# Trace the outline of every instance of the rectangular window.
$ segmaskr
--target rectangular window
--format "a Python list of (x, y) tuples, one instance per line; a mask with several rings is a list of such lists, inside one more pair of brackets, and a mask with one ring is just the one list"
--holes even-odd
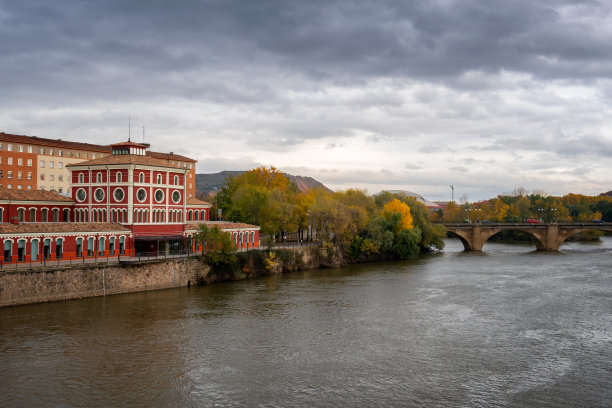
[(40, 180), (45, 180), (45, 174), (40, 174)]
[(44, 188), (46, 187), (42, 186), (41, 185), (40, 190), (44, 190), (43, 191), (46, 189)]
[(44, 160), (40, 160), (40, 167), (43, 168), (45, 167), (45, 162)]
[(40, 149), (40, 154), (45, 154), (45, 149), (46, 148), (42, 147)]
[(52, 148), (49, 149), (49, 154), (52, 155), (54, 154), (54, 149)]
[(27, 146), (27, 151), (28, 153), (32, 153), (32, 146)]
[(58, 181), (63, 181), (63, 175), (58, 175)]
[(21, 145), (16, 146), (18, 147), (18, 152), (23, 152), (23, 146)]
[(18, 166), (23, 166), (23, 160), (22, 158), (18, 158)]
[(8, 172), (7, 170), (7, 176), (9, 179), (12, 178), (12, 174), (13, 172), (9, 170)]
[(61, 187), (59, 187), (58, 191), (59, 193), (63, 193), (63, 188)]
[(7, 147), (7, 149), (8, 151), (12, 151), (12, 144), (8, 144)]
[(7, 187), (8, 189), (12, 189), (12, 184), (8, 184)]
[(49, 161), (49, 168), (54, 168), (54, 163), (53, 161)]
[(54, 181), (54, 176), (52, 173), (49, 178), (50, 181)]
[(12, 157), (8, 157), (7, 159), (7, 163), (8, 165), (12, 165), (13, 163), (13, 159)]
[(63, 168), (63, 162), (58, 162), (58, 168), (61, 169)]
[(31, 184), (30, 186), (29, 184), (27, 187), (27, 190), (31, 190), (32, 188)]
[(96, 154), (94, 152), (92, 155), (92, 159), (95, 159), (96, 158)]
[(27, 162), (27, 166), (32, 167), (33, 162), (32, 159), (28, 159)]
[(18, 171), (18, 179), (22, 179), (23, 177), (22, 172), (20, 171)]
[(18, 185), (17, 188), (17, 189), (21, 190), (22, 189), (22, 185)]
[(58, 150), (58, 154), (59, 156), (63, 156), (63, 150), (59, 149), (61, 150)]
[(27, 172), (27, 179), (30, 180), (32, 179), (32, 172)]

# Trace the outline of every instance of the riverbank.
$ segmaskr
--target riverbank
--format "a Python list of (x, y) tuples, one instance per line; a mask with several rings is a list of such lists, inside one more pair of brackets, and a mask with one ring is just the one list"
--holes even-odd
[(198, 257), (166, 260), (160, 260), (118, 265), (67, 265), (29, 270), (0, 271), (0, 307), (130, 293), (209, 284), (222, 281), (245, 279), (300, 270), (343, 265), (345, 261), (337, 255), (315, 246), (271, 250), (251, 251), (237, 254), (239, 258), (234, 266), (223, 269), (213, 270)]

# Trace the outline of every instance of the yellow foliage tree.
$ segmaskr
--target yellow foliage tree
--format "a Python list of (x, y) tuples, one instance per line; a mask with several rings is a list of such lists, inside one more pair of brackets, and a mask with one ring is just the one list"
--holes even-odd
[(388, 203), (384, 205), (381, 214), (384, 218), (388, 218), (394, 214), (397, 213), (401, 214), (401, 221), (400, 226), (404, 229), (413, 229), (413, 220), (409, 206), (398, 199), (394, 199)]

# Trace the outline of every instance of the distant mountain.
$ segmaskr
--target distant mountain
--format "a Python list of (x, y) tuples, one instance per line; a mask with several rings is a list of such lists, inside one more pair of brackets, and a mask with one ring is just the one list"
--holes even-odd
[(612, 190), (604, 193), (601, 193), (600, 196), (611, 196), (612, 198)]
[[(244, 171), (223, 171), (218, 173), (202, 174), (196, 174), (196, 191), (197, 195), (206, 197), (212, 192), (214, 193), (222, 188), (227, 177), (231, 175), (235, 177), (240, 174), (244, 173)], [(329, 191), (328, 188), (318, 181), (311, 177), (289, 175), (291, 174), (282, 173), (286, 176), (297, 186), (300, 191), (307, 191), (313, 188), (322, 187)]]

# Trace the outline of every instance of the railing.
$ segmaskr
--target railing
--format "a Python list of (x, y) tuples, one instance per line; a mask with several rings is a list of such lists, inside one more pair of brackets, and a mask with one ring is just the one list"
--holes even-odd
[[(191, 256), (201, 255), (203, 251), (193, 251), (189, 249), (137, 253), (133, 256), (125, 254), (120, 254), (101, 256), (96, 256), (95, 252), (90, 256), (73, 256), (57, 258), (53, 260), (47, 259), (42, 256), (37, 260), (11, 262), (7, 263), (0, 257), (0, 270), (35, 269), (50, 267), (84, 264), (116, 264), (130, 262), (139, 262), (165, 259), (184, 258)], [(316, 241), (302, 241), (272, 242), (272, 246), (268, 247), (262, 241), (260, 246), (250, 246), (236, 249), (240, 252), (244, 252), (254, 250), (261, 250), (290, 248), (316, 246), (320, 246), (320, 242)]]

